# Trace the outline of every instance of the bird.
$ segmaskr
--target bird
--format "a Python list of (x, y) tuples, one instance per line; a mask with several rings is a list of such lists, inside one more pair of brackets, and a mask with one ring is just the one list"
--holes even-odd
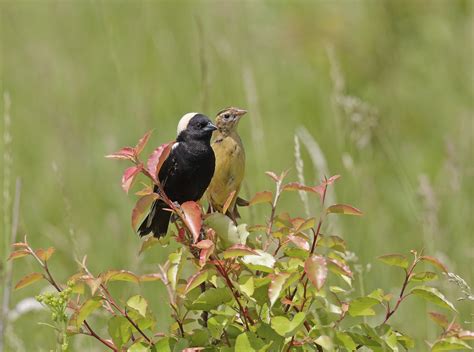
[(228, 107), (218, 112), (215, 121), (217, 129), (213, 134), (211, 145), (215, 155), (216, 161), (216, 167), (215, 172), (207, 191), (207, 198), (211, 207), (214, 211), (223, 212), (225, 204), (230, 195), (235, 192), (231, 200), (227, 213), (234, 220), (239, 217), (237, 210), (235, 206), (245, 171), (245, 151), (240, 137), (237, 131), (238, 124), (241, 118), (248, 111), (234, 107)]
[[(215, 156), (210, 143), (212, 134), (217, 128), (205, 114), (193, 112), (185, 114), (180, 120), (177, 129), (177, 137), (168, 157), (163, 164), (158, 174), (158, 178), (167, 197), (178, 205), (188, 201), (198, 201), (204, 194), (213, 176), (215, 168)], [(138, 229), (140, 237), (153, 233), (154, 237), (159, 238), (167, 234), (171, 213), (168, 209), (169, 207), (163, 200), (158, 199), (153, 204), (148, 214)], [(154, 192), (158, 192), (158, 187), (154, 186)]]

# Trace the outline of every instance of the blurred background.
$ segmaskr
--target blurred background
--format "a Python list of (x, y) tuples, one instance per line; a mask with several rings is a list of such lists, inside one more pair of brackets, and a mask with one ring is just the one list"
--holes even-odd
[[(15, 180), (21, 177), (21, 195), (19, 236), (26, 234), (35, 247), (55, 246), (57, 251), (50, 265), (55, 276), (63, 282), (78, 269), (75, 260), (87, 254), (89, 267), (95, 274), (112, 268), (144, 273), (154, 271), (169, 249), (155, 248), (139, 258), (140, 241), (130, 227), (130, 214), (136, 196), (124, 194), (120, 187), (121, 173), (127, 163), (105, 160), (104, 155), (137, 141), (147, 130), (155, 129), (145, 155), (154, 147), (174, 138), (178, 119), (188, 111), (201, 111), (212, 117), (222, 108), (231, 105), (249, 109), (239, 128), (248, 154), (244, 198), (273, 186), (263, 171), (292, 168), (288, 178), (297, 180), (295, 161), (295, 135), (304, 161), (304, 174), (307, 184), (315, 184), (324, 175), (342, 174), (331, 195), (334, 201), (352, 204), (365, 212), (362, 218), (333, 217), (325, 232), (342, 235), (358, 258), (355, 263), (361, 273), (355, 289), (369, 291), (382, 286), (387, 292), (401, 286), (402, 273), (375, 260), (379, 255), (416, 249), (440, 257), (449, 269), (473, 285), (474, 172), (473, 161), (473, 64), (474, 18), (472, 1), (239, 1), (5, 1), (0, 1), (0, 93), (2, 174), (3, 182), (1, 257), (6, 258)], [(49, 319), (47, 312), (22, 311), (20, 303), (38, 293), (43, 282), (12, 294), (10, 307), (17, 313), (9, 326), (6, 351), (46, 351), (54, 347), (54, 333), (50, 328), (36, 324)], [(392, 319), (395, 326), (417, 338), (419, 351), (427, 349), (423, 341), (433, 339), (439, 331), (427, 317), (427, 312), (440, 309), (410, 297)], [(169, 322), (169, 307), (163, 303), (163, 284), (147, 283), (141, 287), (163, 327)], [(280, 208), (301, 216), (306, 211), (296, 192), (284, 196)], [(264, 222), (269, 210), (262, 204), (252, 214), (242, 209), (243, 221)], [(31, 260), (15, 263), (13, 281), (38, 268)], [(453, 301), (462, 295), (458, 287), (443, 278), (438, 286)], [(73, 350), (101, 350), (91, 339), (74, 338)], [(472, 322), (473, 304), (459, 302), (460, 321)], [(133, 290), (124, 283), (114, 294), (124, 300)], [(309, 212), (317, 215), (317, 199), (309, 197)]]

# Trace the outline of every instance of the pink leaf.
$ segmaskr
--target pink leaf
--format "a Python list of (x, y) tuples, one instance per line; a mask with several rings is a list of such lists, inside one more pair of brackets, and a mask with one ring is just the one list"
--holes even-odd
[(202, 226), (201, 208), (197, 203), (192, 201), (189, 201), (182, 204), (181, 208), (185, 216), (188, 227), (191, 232), (193, 236), (194, 244), (198, 241), (200, 233)]
[(332, 184), (342, 176), (339, 175), (334, 175), (324, 182), (326, 185), (330, 185)]
[(309, 251), (310, 247), (308, 242), (304, 239), (300, 237), (292, 235), (290, 235), (286, 238), (298, 247), (305, 250)]
[(149, 131), (140, 139), (135, 148), (135, 152), (137, 156), (142, 152), (147, 143), (152, 132), (153, 131)]
[(115, 159), (132, 160), (132, 162), (135, 158), (135, 152), (134, 148), (130, 147), (125, 147), (112, 154), (107, 155), (105, 156), (106, 158)]
[(199, 263), (201, 267), (205, 265), (208, 259), (213, 252), (214, 250), (214, 243), (210, 240), (206, 239), (201, 241), (194, 245), (198, 248), (201, 249)]
[(153, 151), (149, 158), (147, 162), (147, 168), (150, 173), (156, 180), (158, 176), (160, 170), (164, 162), (168, 157), (175, 142), (170, 142), (161, 145)]
[(134, 166), (126, 169), (122, 177), (122, 188), (127, 194), (135, 178), (142, 169), (141, 165), (137, 166)]
[(265, 174), (270, 177), (273, 181), (278, 182), (279, 182), (280, 178), (275, 173), (271, 171), (266, 171)]
[(159, 198), (158, 194), (154, 193), (153, 193), (140, 197), (142, 198), (139, 198), (133, 210), (132, 211), (132, 215), (131, 219), (132, 227), (135, 231), (137, 228), (137, 226), (143, 218), (143, 216), (148, 210), (151, 205), (155, 200)]
[(321, 256), (312, 254), (306, 261), (305, 260), (304, 269), (309, 279), (314, 286), (319, 290), (322, 288), (326, 281), (328, 271), (327, 268), (327, 263), (325, 258)]
[(288, 191), (297, 191), (295, 190), (302, 191), (316, 193), (318, 193), (317, 192), (314, 187), (307, 186), (298, 182), (292, 182), (283, 186), (283, 190)]

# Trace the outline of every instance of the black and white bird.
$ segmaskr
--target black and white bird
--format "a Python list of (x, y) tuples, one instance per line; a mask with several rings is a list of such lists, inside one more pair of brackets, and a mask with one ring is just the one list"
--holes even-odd
[[(213, 176), (215, 167), (215, 156), (210, 142), (213, 131), (217, 129), (207, 116), (193, 112), (184, 115), (179, 122), (177, 130), (177, 138), (168, 157), (163, 164), (159, 172), (158, 177), (168, 198), (174, 202), (181, 204), (187, 201), (198, 201), (204, 194)], [(167, 232), (171, 214), (165, 202), (158, 199), (152, 206), (150, 212), (139, 227), (138, 232), (141, 237), (151, 233), (156, 237), (164, 236)], [(157, 192), (157, 186), (154, 191)]]

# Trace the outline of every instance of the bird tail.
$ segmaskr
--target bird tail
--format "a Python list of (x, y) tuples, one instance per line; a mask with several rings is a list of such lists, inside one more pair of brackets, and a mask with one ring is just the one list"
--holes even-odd
[(138, 230), (138, 234), (142, 237), (147, 235), (152, 232), (155, 237), (159, 238), (166, 235), (168, 228), (171, 212), (167, 210), (165, 210), (167, 207), (166, 203), (161, 200), (157, 200), (152, 206), (150, 212), (144, 220), (140, 226)]

